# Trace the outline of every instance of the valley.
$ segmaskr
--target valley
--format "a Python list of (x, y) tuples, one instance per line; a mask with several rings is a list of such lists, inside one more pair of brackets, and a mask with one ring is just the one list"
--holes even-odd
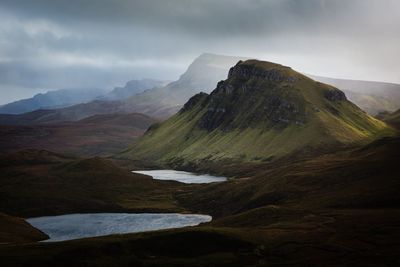
[[(120, 235), (49, 244), (26, 244), (18, 247), (5, 245), (0, 247), (0, 254), (5, 263), (17, 262), (23, 266), (35, 264), (59, 264), (63, 266), (84, 262), (103, 266), (110, 260), (119, 265), (139, 264), (149, 266), (210, 264), (218, 266), (236, 266), (247, 265), (262, 266), (291, 264), (306, 265), (311, 262), (316, 265), (334, 264), (338, 265), (349, 264), (368, 266), (384, 263), (389, 266), (397, 266), (399, 242), (399, 197), (397, 193), (399, 186), (398, 175), (399, 137), (381, 139), (362, 147), (306, 159), (256, 165), (237, 164), (236, 169), (220, 166), (219, 172), (235, 173), (237, 178), (220, 184), (190, 185), (148, 179), (147, 182), (163, 183), (162, 190), (171, 189), (170, 195), (153, 203), (152, 208), (165, 206), (164, 210), (189, 211), (195, 213), (202, 212), (213, 216), (213, 222), (192, 228), (160, 231), (148, 233)], [(149, 195), (137, 194), (135, 198), (144, 198), (135, 202), (129, 201), (131, 195), (112, 187), (112, 194), (126, 201), (120, 201), (127, 210), (134, 211), (149, 199)], [(75, 211), (66, 208), (62, 213), (95, 209), (80, 204), (75, 206)], [(144, 186), (127, 187), (127, 191), (133, 192), (133, 188), (143, 191)], [(32, 214), (32, 212), (19, 212), (23, 206), (19, 205), (18, 211), (13, 214)], [(122, 210), (105, 206), (96, 210)], [(103, 201), (111, 203), (115, 198), (102, 197)], [(154, 196), (153, 186), (149, 185), (150, 194)], [(45, 214), (57, 214), (48, 208)], [(101, 196), (101, 189), (91, 190)], [(25, 256), (16, 260), (15, 253)], [(40, 214), (45, 208), (33, 214)], [(134, 180), (141, 181), (138, 175)], [(78, 168), (84, 171), (84, 165)]]
[[(144, 91), (135, 101), (158, 90), (172, 98), (159, 97), (160, 101), (172, 100), (174, 90), (181, 98), (174, 103), (177, 113), (160, 118), (155, 112), (99, 114), (81, 119), (52, 122), (43, 120), (46, 111), (34, 111), (43, 123), (34, 123), (25, 117), (26, 123), (12, 123), (16, 117), (6, 117), (12, 121), (1, 128), (0, 179), (0, 256), (5, 266), (235, 266), (399, 266), (400, 214), (399, 180), (400, 136), (397, 128), (397, 113), (380, 115), (380, 119), (373, 117), (351, 102), (342, 91), (330, 85), (315, 81), (286, 66), (266, 61), (239, 59), (231, 66), (226, 79), (214, 84), (214, 90), (200, 93), (192, 91), (181, 94), (185, 77), (196, 70), (199, 62), (192, 64), (187, 73), (165, 87)], [(60, 215), (68, 217), (67, 222), (74, 222), (74, 216), (107, 216), (118, 216), (122, 213), (120, 225), (124, 227), (127, 214), (140, 216), (160, 214), (183, 217), (193, 214), (211, 216), (212, 220), (205, 220), (180, 229), (146, 228), (149, 232), (134, 233), (142, 224), (128, 231), (105, 232), (103, 236), (57, 242), (36, 242), (48, 239), (46, 233), (35, 228), (34, 217), (42, 217), (44, 224)], [(113, 228), (113, 221), (108, 217), (97, 221)], [(164, 106), (156, 104), (162, 114), (170, 114), (160, 107), (172, 107), (170, 102)], [(58, 231), (63, 222), (56, 222), (53, 233)], [(206, 54), (199, 58), (208, 62), (212, 56)], [(151, 225), (152, 221), (145, 221), (143, 225)]]

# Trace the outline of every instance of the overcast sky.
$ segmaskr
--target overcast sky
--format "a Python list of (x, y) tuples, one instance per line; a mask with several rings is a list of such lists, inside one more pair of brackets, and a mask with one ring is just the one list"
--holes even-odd
[(0, 0), (0, 104), (23, 97), (28, 97), (38, 92), (61, 88), (91, 87), (110, 88), (124, 84), (128, 80), (138, 78), (153, 78), (173, 80), (178, 78), (192, 60), (203, 52), (252, 57), (289, 65), (299, 71), (323, 76), (383, 81), (400, 83), (400, 1), (396, 0), (241, 0), (171, 0)]

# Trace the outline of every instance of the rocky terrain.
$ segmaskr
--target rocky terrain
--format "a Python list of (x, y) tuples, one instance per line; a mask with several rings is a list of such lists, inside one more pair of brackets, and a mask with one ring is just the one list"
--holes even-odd
[(218, 83), (215, 90), (209, 94), (201, 93), (191, 98), (178, 114), (166, 121), (152, 126), (146, 134), (128, 150), (123, 153), (121, 157), (136, 159), (143, 159), (176, 166), (195, 165), (209, 161), (226, 161), (237, 162), (270, 161), (295, 153), (309, 154), (318, 153), (324, 150), (372, 140), (378, 135), (391, 130), (384, 123), (370, 116), (346, 99), (345, 94), (335, 87), (317, 82), (296, 72), (288, 67), (272, 63), (254, 60), (247, 60), (236, 64), (230, 71), (227, 79)]

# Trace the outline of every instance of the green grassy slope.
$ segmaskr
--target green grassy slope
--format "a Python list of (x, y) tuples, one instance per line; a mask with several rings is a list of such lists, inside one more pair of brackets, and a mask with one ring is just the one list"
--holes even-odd
[(332, 147), (370, 140), (389, 131), (384, 123), (368, 115), (346, 99), (343, 93), (334, 87), (317, 82), (282, 65), (254, 60), (249, 60), (239, 63), (231, 69), (227, 80), (218, 83), (217, 88), (209, 95), (201, 93), (191, 98), (180, 112), (165, 122), (154, 126), (136, 143), (120, 156), (125, 157), (178, 165), (208, 161), (226, 161), (241, 162), (266, 161), (300, 151), (310, 153)]

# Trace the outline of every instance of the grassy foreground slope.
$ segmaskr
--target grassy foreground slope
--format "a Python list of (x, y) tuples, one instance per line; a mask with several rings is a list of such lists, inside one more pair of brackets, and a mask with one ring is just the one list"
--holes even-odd
[(292, 162), (256, 163), (241, 165), (245, 174), (246, 168), (256, 170), (253, 175), (219, 184), (212, 184), (176, 191), (174, 195), (178, 202), (193, 212), (199, 211), (213, 215), (213, 222), (199, 227), (85, 239), (66, 242), (0, 246), (0, 256), (4, 266), (203, 266), (399, 266), (400, 240), (400, 217), (399, 176), (400, 138), (385, 138), (373, 142), (364, 147)]
[(230, 71), (227, 80), (219, 82), (216, 88), (210, 95), (203, 93), (197, 94), (188, 101), (178, 114), (164, 122), (152, 126), (142, 138), (120, 156), (122, 157), (145, 160), (173, 165), (198, 164), (211, 161), (252, 162), (268, 161), (298, 152), (313, 153), (334, 147), (369, 141), (384, 133), (388, 128), (384, 123), (370, 116), (347, 100), (343, 92), (331, 86), (317, 82), (285, 66), (268, 62), (252, 60), (237, 63)]
[(23, 219), (11, 216), (0, 212), (0, 244), (15, 243), (24, 243), (43, 240), (47, 239), (48, 237), (47, 235), (37, 229), (33, 227)]
[(153, 180), (148, 176), (134, 173), (117, 167), (111, 161), (100, 158), (81, 159), (64, 157), (62, 155), (42, 150), (34, 150), (30, 149), (4, 155), (0, 157), (0, 211), (12, 215), (22, 217), (30, 217), (90, 212), (133, 212), (182, 211), (183, 209), (178, 207), (171, 193), (185, 186), (175, 182)]

